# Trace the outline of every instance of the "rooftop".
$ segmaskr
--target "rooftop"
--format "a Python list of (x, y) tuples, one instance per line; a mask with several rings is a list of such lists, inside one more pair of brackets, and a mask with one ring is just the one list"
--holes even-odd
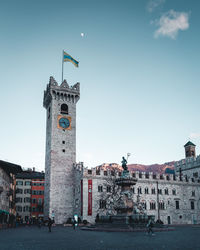
[(24, 171), (22, 172), (17, 174), (16, 177), (18, 179), (44, 179), (44, 172), (28, 171)]
[(0, 168), (1, 168), (8, 174), (12, 173), (15, 174), (22, 172), (22, 169), (20, 165), (15, 164), (8, 162), (0, 160)]
[(184, 146), (184, 147), (191, 146), (197, 146), (194, 144), (190, 141), (188, 141)]

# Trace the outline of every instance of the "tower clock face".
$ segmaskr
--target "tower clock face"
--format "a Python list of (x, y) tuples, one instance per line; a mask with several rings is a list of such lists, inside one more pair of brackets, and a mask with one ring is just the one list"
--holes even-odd
[(58, 116), (58, 128), (65, 129), (69, 129), (67, 130), (71, 129), (71, 117), (68, 117)]
[(65, 129), (69, 127), (70, 126), (70, 122), (68, 118), (63, 118), (63, 117), (59, 119), (59, 123), (60, 127), (65, 128)]

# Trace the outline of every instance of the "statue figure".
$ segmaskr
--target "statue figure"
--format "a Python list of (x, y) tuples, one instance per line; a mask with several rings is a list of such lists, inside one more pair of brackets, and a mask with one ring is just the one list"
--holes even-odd
[(127, 163), (127, 159), (126, 161), (125, 157), (122, 157), (122, 163), (121, 161), (122, 165), (122, 167), (126, 172), (128, 170)]

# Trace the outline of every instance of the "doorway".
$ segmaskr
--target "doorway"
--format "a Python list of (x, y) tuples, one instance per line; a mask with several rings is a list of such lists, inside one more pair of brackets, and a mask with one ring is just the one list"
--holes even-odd
[(168, 224), (171, 224), (171, 219), (169, 215), (167, 218)]

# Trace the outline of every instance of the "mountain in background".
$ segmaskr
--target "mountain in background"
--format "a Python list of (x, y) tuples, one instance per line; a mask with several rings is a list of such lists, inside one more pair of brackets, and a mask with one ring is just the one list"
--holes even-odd
[(134, 164), (129, 164), (128, 167), (129, 171), (133, 171), (146, 172), (150, 172), (162, 174), (166, 173), (171, 174), (175, 173), (174, 172), (174, 167), (175, 161), (171, 161), (173, 162), (169, 162), (162, 164), (154, 164), (150, 165)]
[[(162, 164), (154, 164), (150, 165), (136, 164), (128, 164), (128, 167), (129, 171), (149, 172), (150, 172), (162, 174), (166, 173), (169, 174), (173, 174), (174, 172), (174, 167), (175, 161), (171, 161), (173, 162), (169, 162)], [(116, 169), (116, 168), (120, 171), (122, 171), (123, 170), (121, 166), (119, 164), (113, 163), (107, 164), (109, 163), (104, 163), (96, 167), (104, 170), (111, 169), (109, 170)]]

